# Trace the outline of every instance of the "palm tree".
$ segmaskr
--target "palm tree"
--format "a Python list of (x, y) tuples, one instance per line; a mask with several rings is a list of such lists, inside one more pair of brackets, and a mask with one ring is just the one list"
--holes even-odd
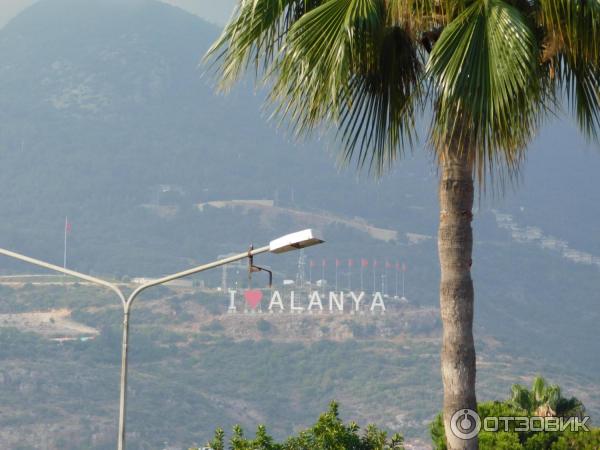
[(440, 166), (440, 221), (438, 239), (441, 271), (440, 306), (443, 328), (441, 367), (444, 390), (444, 418), (449, 449), (478, 448), (477, 438), (465, 443), (450, 434), (449, 419), (456, 410), (476, 407), (475, 384), (475, 350), (472, 330), (474, 295), (471, 273), (473, 241), (471, 223), (475, 186), (502, 185), (517, 173), (526, 148), (543, 119), (566, 103), (586, 135), (595, 139), (600, 123), (600, 2), (596, 0), (239, 0), (236, 12), (208, 54), (225, 90), (251, 68), (260, 84), (269, 90), (274, 113), (299, 137), (334, 128), (343, 159), (380, 174), (414, 145), (418, 136), (415, 121), (421, 116), (431, 121), (427, 138)]
[(567, 398), (563, 397), (561, 389), (558, 385), (552, 384), (548, 384), (542, 376), (536, 376), (533, 381), (531, 390), (524, 386), (517, 384), (513, 385), (511, 389), (512, 393), (510, 402), (514, 405), (528, 412), (528, 414), (543, 417), (555, 416), (562, 417), (581, 417), (585, 411), (583, 404), (576, 397)]

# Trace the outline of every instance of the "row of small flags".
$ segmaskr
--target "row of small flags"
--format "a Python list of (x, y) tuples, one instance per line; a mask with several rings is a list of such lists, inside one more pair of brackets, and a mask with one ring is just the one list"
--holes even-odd
[[(397, 271), (401, 271), (405, 272), (407, 269), (406, 263), (402, 263), (398, 262), (393, 263), (386, 259), (383, 263), (383, 267), (388, 270), (395, 268)], [(378, 268), (381, 262), (377, 260), (372, 260), (371, 263), (368, 259), (362, 258), (356, 261), (359, 263), (361, 268), (367, 268), (370, 264), (374, 268)], [(346, 261), (346, 267), (350, 268), (354, 267), (355, 259), (349, 259)], [(341, 267), (344, 261), (339, 259), (335, 259), (335, 267), (337, 268)], [(311, 259), (309, 262), (309, 267), (313, 268), (317, 266), (317, 262)], [(321, 267), (327, 267), (328, 263), (328, 259), (322, 259), (321, 263)]]
[[(388, 260), (386, 260), (382, 263), (386, 270), (394, 269), (398, 271), (406, 272), (407, 268), (406, 263), (397, 262), (393, 263)], [(378, 268), (380, 262), (375, 259), (371, 262), (365, 258), (356, 259), (358, 264), (359, 262), (361, 268), (368, 268), (370, 264), (374, 268)], [(72, 223), (65, 216), (65, 226), (64, 230), (65, 234), (65, 261), (66, 259), (66, 236), (72, 232)], [(355, 261), (354, 259), (346, 259), (346, 267), (353, 268)], [(341, 267), (344, 261), (336, 258), (335, 261), (335, 267), (337, 268)], [(309, 262), (309, 267), (312, 268), (316, 267), (317, 263), (315, 260), (311, 259)], [(323, 258), (321, 262), (321, 267), (327, 267), (328, 263), (327, 259)]]

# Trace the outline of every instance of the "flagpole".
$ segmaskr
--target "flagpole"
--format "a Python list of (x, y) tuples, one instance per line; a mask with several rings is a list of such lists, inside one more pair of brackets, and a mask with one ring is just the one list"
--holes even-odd
[(338, 289), (338, 270), (339, 260), (336, 259), (335, 264), (335, 290), (337, 293)]
[(405, 271), (403, 271), (402, 274), (402, 296), (405, 297)]
[(324, 297), (325, 293), (325, 273), (326, 261), (324, 258), (322, 261), (322, 276), (321, 280), (322, 294)]
[(363, 273), (364, 271), (363, 262), (361, 260), (360, 282), (360, 287), (361, 291), (364, 291), (363, 286)]
[(373, 292), (374, 294), (377, 290), (376, 281), (376, 269), (377, 263), (375, 259), (373, 262)]
[(354, 260), (350, 259), (348, 261), (348, 290), (351, 291), (352, 289), (352, 273), (353, 261)]
[(352, 289), (352, 285), (351, 281), (352, 277), (352, 269), (353, 268), (349, 267), (348, 272), (348, 291), (351, 291)]
[(64, 234), (64, 247), (63, 264), (63, 268), (66, 269), (67, 265), (67, 234), (68, 222), (68, 218), (66, 215), (65, 219)]
[(404, 263), (403, 262), (402, 269), (402, 297), (405, 298), (405, 275), (406, 267)]

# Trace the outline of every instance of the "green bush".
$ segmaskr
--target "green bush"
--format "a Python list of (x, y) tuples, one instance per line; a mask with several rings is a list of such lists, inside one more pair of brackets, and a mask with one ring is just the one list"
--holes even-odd
[[(587, 432), (583, 431), (575, 432), (568, 431), (560, 432), (516, 432), (513, 425), (509, 431), (490, 432), (482, 430), (479, 434), (479, 450), (600, 450), (600, 429), (594, 428)], [(508, 402), (485, 402), (478, 405), (478, 413), (483, 421), (485, 417), (520, 417), (529, 416), (525, 411), (514, 406)], [(430, 432), (435, 450), (447, 450), (444, 434), (444, 427), (441, 413), (436, 416), (430, 427)]]
[(225, 443), (225, 432), (221, 429), (216, 430), (214, 439), (207, 445), (213, 450), (316, 450), (404, 450), (403, 437), (397, 433), (388, 440), (387, 433), (372, 425), (367, 426), (364, 432), (360, 433), (360, 428), (354, 421), (345, 425), (339, 416), (338, 403), (332, 402), (327, 412), (321, 415), (316, 423), (310, 428), (301, 432), (297, 435), (289, 438), (282, 443), (276, 443), (272, 437), (268, 435), (264, 426), (260, 425), (257, 429), (255, 439), (246, 438), (243, 429), (239, 426), (235, 426), (227, 447)]
[(211, 332), (220, 332), (224, 330), (224, 326), (222, 325), (220, 321), (215, 319), (210, 324), (203, 326), (203, 330)]
[(262, 334), (268, 334), (273, 331), (273, 325), (268, 321), (264, 319), (260, 319), (257, 323), (257, 327), (258, 331)]

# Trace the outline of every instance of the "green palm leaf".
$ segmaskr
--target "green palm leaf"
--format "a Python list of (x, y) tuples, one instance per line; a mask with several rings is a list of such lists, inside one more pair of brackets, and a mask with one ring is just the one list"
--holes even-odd
[(404, 149), (413, 145), (415, 108), (421, 101), (420, 83), (422, 82), (423, 66), (414, 42), (403, 28), (397, 27), (385, 27), (375, 39), (373, 53), (369, 59), (354, 69), (355, 73), (341, 105), (342, 114), (339, 121), (339, 136), (344, 144), (343, 157), (345, 161), (351, 161), (355, 155), (359, 165), (368, 165), (372, 169), (379, 173), (388, 168)]
[(308, 11), (321, 4), (323, 0), (240, 0), (232, 20), (226, 27), (220, 37), (209, 50), (204, 59), (218, 64), (218, 73), (221, 89), (228, 89), (250, 65), (254, 65), (257, 75), (267, 70), (277, 54), (287, 33), (294, 23)]
[(436, 106), (432, 134), (435, 147), (442, 151), (451, 144), (469, 153), (481, 180), (492, 167), (497, 166), (516, 169), (522, 157), (522, 150), (537, 128), (540, 114), (541, 93), (537, 60), (538, 44), (529, 23), (519, 10), (501, 0), (480, 0), (475, 2), (445, 28), (431, 54), (427, 70), (433, 82)]
[(530, 413), (534, 406), (532, 395), (528, 389), (524, 386), (516, 384), (511, 387), (511, 402), (516, 406)]
[(226, 88), (251, 66), (256, 70), (257, 78), (271, 89), (270, 99), (275, 105), (274, 113), (298, 135), (307, 135), (317, 129), (335, 128), (342, 147), (342, 157), (380, 172), (415, 142), (415, 117), (425, 103), (423, 92), (430, 91), (434, 115), (431, 130), (432, 143), (439, 156), (449, 149), (467, 152), (480, 182), (497, 167), (515, 174), (523, 157), (523, 150), (534, 134), (546, 111), (559, 109), (560, 101), (565, 97), (581, 127), (588, 136), (595, 136), (600, 126), (600, 0), (239, 0), (236, 13), (206, 57), (216, 65), (222, 88)]
[(544, 51), (543, 58), (553, 69), (552, 77), (559, 94), (564, 93), (582, 131), (589, 137), (598, 138), (597, 132), (600, 127), (600, 0), (538, 0), (540, 21), (545, 30)]
[(595, 64), (597, 66), (600, 61), (600, 0), (538, 0), (541, 23), (545, 27), (548, 39), (545, 45), (557, 45), (568, 57), (575, 64), (583, 62)]
[(585, 135), (594, 139), (598, 139), (598, 129), (600, 129), (600, 69), (581, 60), (578, 62), (565, 61), (566, 68), (564, 78), (560, 83), (564, 86), (569, 104), (574, 114), (581, 129)]
[(582, 417), (585, 412), (585, 408), (581, 401), (574, 397), (568, 398), (570, 399), (560, 397), (557, 401), (555, 409), (557, 416), (566, 417), (573, 417), (575, 416)]
[(281, 59), (276, 67), (277, 76), (271, 97), (279, 106), (276, 111), (290, 121), (292, 127), (297, 134), (306, 134), (321, 126), (338, 125), (339, 135), (345, 145), (344, 158), (349, 161), (356, 155), (359, 163), (380, 171), (391, 163), (402, 148), (412, 142), (414, 104), (418, 97), (418, 86), (422, 73), (422, 66), (415, 43), (401, 26), (387, 26), (387, 17), (383, 2), (375, 0), (330, 0), (303, 16), (292, 28)]

